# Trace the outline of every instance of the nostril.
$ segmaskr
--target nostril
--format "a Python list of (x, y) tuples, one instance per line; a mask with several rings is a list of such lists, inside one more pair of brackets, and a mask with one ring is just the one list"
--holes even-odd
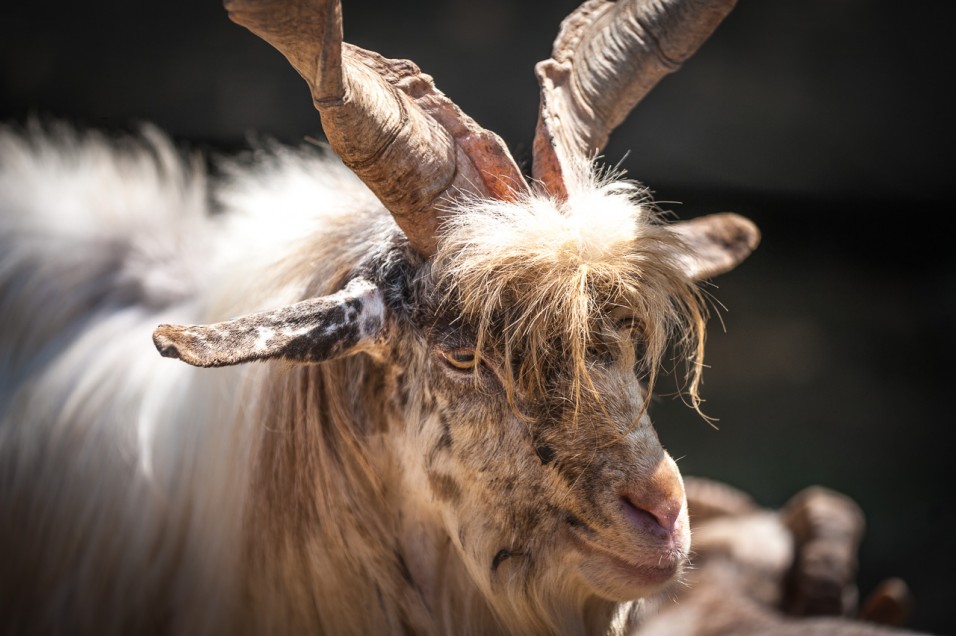
[(622, 496), (620, 500), (624, 514), (631, 522), (643, 531), (663, 539), (669, 537), (673, 534), (680, 511), (680, 506), (675, 506), (668, 502), (658, 506), (651, 506), (643, 507), (634, 503), (628, 496)]

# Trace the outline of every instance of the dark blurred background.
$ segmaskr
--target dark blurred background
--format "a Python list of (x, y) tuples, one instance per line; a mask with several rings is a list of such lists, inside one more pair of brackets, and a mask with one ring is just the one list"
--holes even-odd
[[(727, 307), (711, 327), (704, 411), (720, 420), (715, 431), (677, 400), (661, 398), (653, 413), (662, 437), (685, 473), (719, 478), (747, 490), (763, 505), (779, 506), (805, 485), (822, 484), (848, 494), (861, 504), (869, 520), (859, 577), (864, 595), (890, 574), (907, 579), (918, 601), (910, 626), (939, 633), (956, 631), (953, 471), (950, 363), (956, 358), (953, 330), (956, 313), (952, 169), (956, 3), (946, 0), (744, 0), (683, 71), (664, 80), (613, 137), (605, 156), (654, 189), (657, 197), (682, 217), (733, 209), (754, 219), (763, 231), (763, 243), (753, 257), (710, 290)], [(23, 121), (32, 116), (64, 118), (84, 126), (129, 130), (141, 121), (154, 122), (190, 148), (240, 150), (251, 133), (293, 143), (322, 134), (304, 83), (275, 51), (226, 19), (218, 1), (168, 0), (151, 5), (115, 0), (82, 2), (4, 3), (0, 9), (0, 120)], [(528, 160), (538, 100), (532, 64), (547, 56), (559, 23), (577, 1), (449, 0), (353, 1), (345, 2), (346, 39), (389, 56), (413, 58), (469, 114), (504, 137), (520, 160)]]

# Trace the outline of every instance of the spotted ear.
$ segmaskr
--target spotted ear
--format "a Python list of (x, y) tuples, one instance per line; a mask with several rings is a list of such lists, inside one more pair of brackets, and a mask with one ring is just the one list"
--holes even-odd
[(252, 314), (232, 320), (208, 325), (185, 326), (161, 325), (154, 330), (153, 341), (161, 356), (180, 359), (191, 365), (203, 367), (228, 366), (257, 360), (280, 359), (302, 363), (322, 362), (354, 351), (359, 346), (373, 342), (384, 334), (385, 310), (381, 291), (373, 284), (362, 278), (355, 278), (339, 293), (308, 300), (275, 310)]
[(687, 250), (678, 257), (687, 276), (693, 280), (701, 280), (713, 277), (731, 270), (748, 257), (760, 242), (760, 232), (750, 220), (733, 213), (722, 213), (704, 216), (689, 221), (675, 223), (669, 226), (683, 241)]

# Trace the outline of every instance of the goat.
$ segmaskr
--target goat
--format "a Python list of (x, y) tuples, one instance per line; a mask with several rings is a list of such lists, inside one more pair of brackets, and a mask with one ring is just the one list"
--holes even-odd
[[(686, 363), (686, 393), (697, 403), (707, 308), (696, 282), (733, 269), (756, 247), (760, 235), (751, 222), (729, 213), (666, 225), (643, 187), (602, 171), (593, 161), (612, 131), (656, 82), (690, 56), (731, 9), (735, 0), (588, 1), (563, 22), (552, 57), (536, 66), (542, 99), (529, 182), (499, 138), (463, 114), (415, 65), (344, 44), (337, 0), (225, 0), (230, 17), (277, 47), (308, 83), (333, 153), (275, 148), (223, 166), (224, 178), (209, 188), (200, 166), (181, 160), (165, 137), (148, 128), (138, 142), (60, 130), (2, 134), (0, 262), (0, 413), (0, 614), (7, 631), (88, 633), (571, 634), (628, 633), (640, 620), (642, 601), (680, 580), (691, 544), (686, 499), (679, 469), (658, 441), (646, 410), (666, 348)], [(207, 197), (224, 213), (209, 214)]]

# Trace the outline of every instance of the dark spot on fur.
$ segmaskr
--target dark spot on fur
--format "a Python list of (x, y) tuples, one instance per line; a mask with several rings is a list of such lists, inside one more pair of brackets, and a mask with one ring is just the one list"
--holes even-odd
[[(283, 348), (281, 353), (282, 357), (296, 360), (316, 362), (327, 360), (333, 358), (349, 349), (357, 344), (361, 338), (358, 324), (354, 322), (337, 322), (328, 321), (321, 324), (307, 333), (292, 340)], [(328, 329), (336, 324), (338, 328)]]
[(395, 554), (400, 574), (406, 583), (417, 587), (403, 554), (399, 551), (395, 549)]
[(438, 439), (429, 451), (426, 457), (426, 466), (430, 468), (434, 463), (438, 455), (451, 449), (452, 441), (450, 426), (447, 416), (443, 413), (439, 412), (439, 419), (441, 423), (441, 432)]
[(491, 566), (492, 573), (496, 573), (497, 570), (501, 563), (510, 558), (527, 556), (526, 552), (513, 551), (507, 548), (502, 548), (494, 556)]
[(336, 305), (326, 312), (322, 327), (327, 327), (333, 325), (338, 325), (346, 322), (346, 309), (341, 305)]
[(570, 513), (568, 513), (565, 518), (566, 523), (572, 527), (586, 529), (589, 527), (576, 516)]
[(555, 452), (553, 448), (546, 444), (541, 444), (535, 447), (535, 451), (540, 460), (542, 465), (546, 465), (553, 461), (555, 457)]
[(369, 316), (362, 323), (362, 331), (367, 335), (377, 334), (382, 330), (383, 322), (378, 316)]
[(571, 457), (566, 455), (562, 457), (561, 461), (555, 462), (554, 467), (560, 477), (569, 487), (575, 491), (580, 492), (588, 486), (588, 481), (585, 477), (591, 465), (591, 459), (592, 457), (590, 453), (584, 453)]
[(409, 389), (407, 379), (404, 372), (398, 375), (396, 379), (398, 397), (401, 408), (404, 409), (408, 406), (409, 398)]
[(180, 353), (177, 347), (173, 344), (169, 344), (159, 349), (160, 355), (167, 358), (180, 359)]
[(492, 572), (495, 572), (502, 562), (507, 559), (514, 555), (512, 553), (509, 549), (503, 548), (497, 552), (494, 557), (491, 566)]
[(455, 479), (450, 476), (434, 472), (428, 472), (428, 477), (429, 485), (433, 494), (440, 500), (455, 504), (459, 503), (461, 499), (461, 490), (460, 486)]
[(443, 450), (450, 449), (453, 443), (450, 424), (447, 416), (445, 413), (439, 412), (439, 417), (442, 428), (441, 434), (436, 445), (436, 449)]

